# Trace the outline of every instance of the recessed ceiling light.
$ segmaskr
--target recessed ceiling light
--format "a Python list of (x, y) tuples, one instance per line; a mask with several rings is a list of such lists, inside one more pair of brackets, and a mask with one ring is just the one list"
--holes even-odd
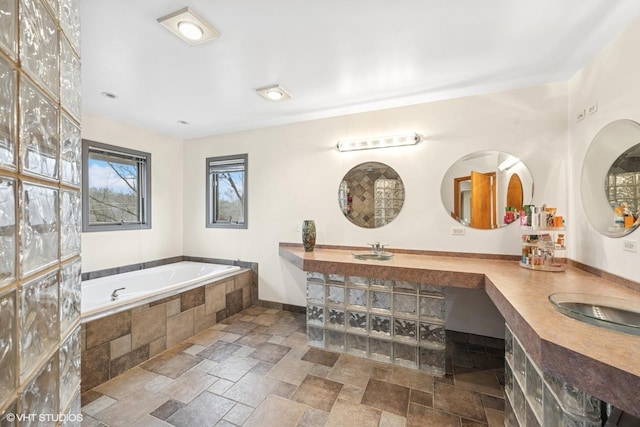
[(257, 89), (257, 93), (267, 99), (271, 101), (277, 101), (291, 98), (292, 96), (285, 90), (279, 85), (275, 85)]
[(108, 98), (113, 99), (117, 99), (117, 95), (113, 93), (104, 91), (106, 92), (101, 92), (101, 95)]
[(219, 37), (220, 37), (220, 32), (189, 8), (187, 7), (157, 19), (158, 22), (184, 41), (191, 45), (197, 45)]
[(204, 31), (197, 25), (192, 22), (186, 21), (180, 21), (177, 26), (181, 34), (185, 37), (191, 40), (198, 40), (202, 38)]

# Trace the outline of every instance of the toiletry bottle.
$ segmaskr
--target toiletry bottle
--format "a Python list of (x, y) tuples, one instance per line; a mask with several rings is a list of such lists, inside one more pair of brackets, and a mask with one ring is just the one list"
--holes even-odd
[(531, 208), (531, 225), (533, 229), (535, 229), (539, 228), (540, 224), (540, 213), (537, 207), (536, 208), (535, 206)]

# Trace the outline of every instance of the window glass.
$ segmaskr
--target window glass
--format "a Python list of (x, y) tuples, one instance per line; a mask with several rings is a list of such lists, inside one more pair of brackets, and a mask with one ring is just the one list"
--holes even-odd
[(246, 201), (247, 189), (247, 154), (212, 158), (207, 158), (207, 227), (247, 228), (247, 205)]
[(83, 175), (83, 231), (101, 231), (108, 230), (150, 228), (150, 154), (137, 151), (84, 140), (83, 145), (84, 174)]

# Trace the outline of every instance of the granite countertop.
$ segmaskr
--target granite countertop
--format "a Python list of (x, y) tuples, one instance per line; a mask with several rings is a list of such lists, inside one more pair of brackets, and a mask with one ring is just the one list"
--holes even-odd
[(516, 259), (489, 259), (469, 254), (434, 255), (426, 252), (389, 250), (396, 255), (389, 261), (356, 260), (352, 255), (353, 250), (362, 248), (317, 246), (313, 252), (305, 252), (301, 245), (280, 243), (280, 255), (302, 270), (385, 278), (467, 288), (484, 288), (511, 328), (521, 341), (532, 358), (541, 369), (627, 412), (640, 417), (640, 337), (608, 330), (580, 322), (556, 312), (548, 300), (548, 295), (559, 292), (572, 292), (596, 294), (636, 301), (640, 308), (640, 288), (627, 287), (568, 265), (565, 272), (548, 272), (528, 270), (520, 267)]

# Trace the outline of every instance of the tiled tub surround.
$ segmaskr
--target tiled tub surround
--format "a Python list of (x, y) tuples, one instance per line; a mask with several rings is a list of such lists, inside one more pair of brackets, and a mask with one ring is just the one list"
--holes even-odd
[(337, 352), (345, 352), (353, 355), (425, 371), (437, 375), (445, 375), (445, 300), (441, 287), (418, 283), (314, 272), (307, 272), (307, 336), (309, 345)]
[(252, 305), (252, 290), (254, 282), (254, 273), (247, 269), (243, 269), (234, 274), (205, 285), (147, 303), (94, 320), (82, 324), (81, 336), (82, 346), (82, 391), (88, 390), (153, 357), (166, 349), (179, 343), (199, 332)]
[[(129, 308), (133, 307), (194, 288), (213, 282), (231, 275), (240, 270), (238, 266), (208, 263), (186, 262), (178, 262), (156, 267), (109, 276), (82, 282), (82, 320), (85, 322)], [(117, 298), (113, 298), (113, 292), (117, 292)]]
[[(21, 0), (0, 2), (0, 168), (0, 425), (16, 425), (9, 419), (15, 414), (29, 416), (56, 416), (60, 424), (72, 424), (78, 419), (59, 415), (80, 414), (80, 229), (79, 214), (81, 154), (80, 149), (80, 33), (78, 0)], [(36, 419), (21, 425), (35, 425), (40, 420)]]
[(486, 259), (465, 254), (441, 256), (413, 251), (407, 254), (395, 249), (394, 259), (387, 261), (367, 261), (354, 259), (351, 255), (352, 249), (326, 248), (316, 245), (315, 251), (307, 254), (299, 244), (280, 244), (280, 255), (304, 271), (341, 274), (365, 277), (383, 277), (387, 279), (430, 283), (447, 286), (484, 289), (503, 316), (507, 324), (523, 344), (528, 355), (542, 373), (550, 375), (635, 416), (640, 416), (640, 366), (637, 353), (640, 346), (640, 337), (620, 333), (585, 324), (557, 313), (547, 299), (550, 294), (558, 292), (577, 292), (600, 294), (640, 302), (640, 285), (627, 281), (625, 286), (570, 266), (563, 273), (553, 274), (522, 269), (513, 260)]

